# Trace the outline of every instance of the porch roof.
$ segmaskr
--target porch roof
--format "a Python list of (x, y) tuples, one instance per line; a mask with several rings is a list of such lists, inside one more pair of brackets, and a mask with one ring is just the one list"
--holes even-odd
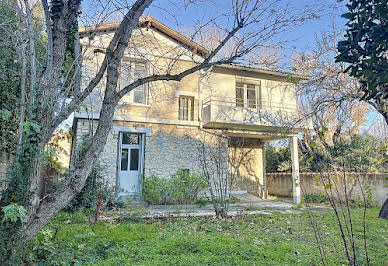
[(257, 138), (266, 141), (281, 139), (296, 135), (301, 132), (305, 132), (307, 129), (296, 128), (274, 127), (267, 126), (249, 125), (244, 124), (224, 123), (211, 122), (206, 124), (202, 127), (210, 129), (223, 129), (228, 136), (234, 137)]

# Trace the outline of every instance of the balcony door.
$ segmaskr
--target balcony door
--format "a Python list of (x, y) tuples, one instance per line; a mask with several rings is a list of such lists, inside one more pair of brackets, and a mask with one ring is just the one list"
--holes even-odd
[(130, 195), (140, 195), (141, 191), (141, 168), (142, 148), (141, 141), (142, 139), (140, 134), (126, 133), (120, 133), (120, 138), (118, 168), (118, 174), (119, 196)]

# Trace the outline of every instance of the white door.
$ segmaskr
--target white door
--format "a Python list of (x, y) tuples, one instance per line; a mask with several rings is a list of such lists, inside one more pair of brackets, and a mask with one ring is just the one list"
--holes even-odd
[(141, 135), (137, 134), (127, 133), (120, 133), (120, 139), (119, 166), (119, 196), (128, 195), (140, 194), (141, 190)]

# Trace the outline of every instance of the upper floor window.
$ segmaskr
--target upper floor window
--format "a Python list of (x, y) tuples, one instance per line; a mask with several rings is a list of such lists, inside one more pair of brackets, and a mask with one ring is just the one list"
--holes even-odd
[(256, 86), (255, 84), (251, 84), (239, 82), (236, 82), (236, 105), (237, 107), (241, 107), (256, 108), (257, 106), (257, 101)]
[(188, 96), (179, 96), (179, 120), (183, 120), (192, 121), (194, 120), (194, 97)]
[[(120, 79), (120, 88), (122, 89), (133, 82), (137, 80), (146, 76), (146, 67), (144, 63), (134, 62), (124, 62), (121, 64)], [(127, 95), (123, 97), (123, 101), (126, 102), (145, 104), (147, 104), (148, 92), (148, 88), (147, 83), (139, 86), (134, 89)]]

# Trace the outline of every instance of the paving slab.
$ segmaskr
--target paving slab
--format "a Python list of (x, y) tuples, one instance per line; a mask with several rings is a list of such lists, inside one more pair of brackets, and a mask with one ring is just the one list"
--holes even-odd
[[(212, 204), (207, 204), (203, 206), (196, 204), (189, 204), (187, 205), (155, 205), (143, 206), (135, 205), (113, 212), (107, 212), (100, 220), (122, 220), (130, 217), (144, 219), (158, 219), (184, 217), (215, 217), (215, 212)], [(236, 203), (230, 204), (228, 206), (228, 216), (236, 216), (255, 215), (259, 214), (264, 215), (269, 215), (275, 212), (298, 214), (307, 207), (295, 208), (296, 207), (291, 198), (271, 199), (261, 199), (248, 193), (242, 193), (233, 196)], [(326, 211), (330, 209), (327, 207), (316, 205), (309, 208), (309, 210), (316, 211)]]

